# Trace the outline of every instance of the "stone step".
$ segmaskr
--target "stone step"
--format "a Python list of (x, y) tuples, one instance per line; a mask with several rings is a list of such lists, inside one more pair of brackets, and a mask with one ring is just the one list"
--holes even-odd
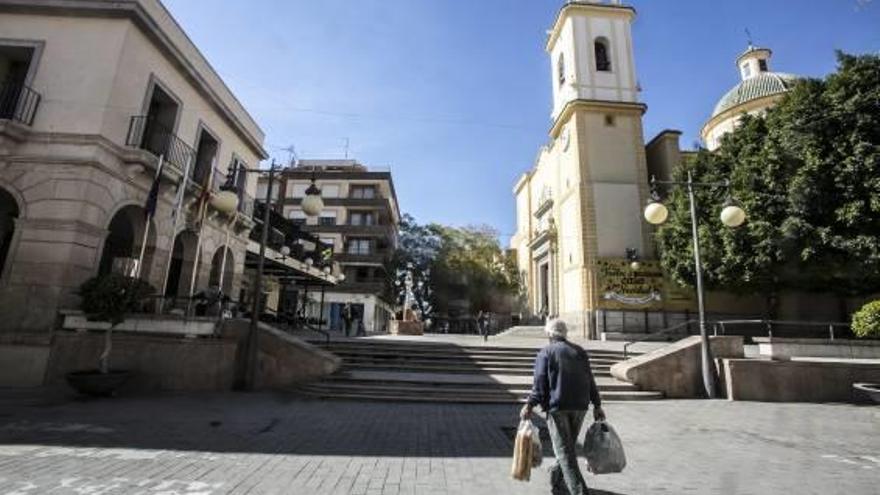
[[(310, 396), (327, 400), (359, 400), (382, 401), (421, 402), (476, 403), (499, 403), (516, 404), (525, 402), (525, 396), (516, 396), (512, 394), (478, 394), (470, 395), (458, 393), (424, 392), (415, 393), (387, 392), (365, 388), (349, 391), (338, 391), (328, 390), (316, 385), (304, 385), (294, 388), (293, 390)], [(627, 401), (642, 401), (663, 399), (662, 393), (656, 392), (630, 391), (611, 391), (602, 393), (604, 402)]]
[[(380, 381), (364, 379), (350, 378), (342, 376), (325, 379), (315, 383), (325, 388), (342, 389), (361, 387), (369, 387), (374, 389), (403, 390), (413, 392), (454, 391), (464, 393), (480, 393), (488, 391), (495, 391), (516, 394), (528, 394), (531, 390), (531, 384), (477, 383), (410, 382), (404, 381)], [(636, 387), (631, 384), (623, 382), (609, 383), (598, 384), (599, 391), (638, 391)]]
[[(484, 346), (458, 346), (449, 344), (429, 343), (419, 343), (360, 340), (361, 341), (336, 341), (329, 343), (316, 341), (311, 343), (331, 352), (338, 350), (342, 352), (349, 351), (360, 352), (364, 351), (394, 353), (404, 353), (450, 354), (454, 355), (469, 354), (484, 354), (516, 356), (535, 358), (541, 346), (531, 347), (512, 347), (488, 345)], [(598, 349), (588, 351), (591, 357), (595, 356), (622, 357), (623, 353), (619, 351)], [(639, 354), (630, 352), (629, 356), (635, 356)]]
[[(478, 363), (490, 363), (534, 366), (535, 362), (535, 358), (511, 358), (488, 356), (443, 356), (396, 354), (384, 354), (349, 352), (334, 352), (334, 354), (346, 360), (401, 361), (405, 361), (409, 362), (416, 361)], [(594, 364), (605, 364), (610, 365), (621, 362), (623, 359), (615, 359), (604, 357), (591, 357), (590, 362)]]
[[(386, 364), (360, 363), (344, 363), (344, 369), (375, 370), (392, 370), (404, 372), (413, 371), (432, 371), (446, 373), (477, 373), (500, 374), (526, 375), (531, 376), (534, 370), (530, 367), (526, 368), (518, 368), (491, 366), (480, 367), (478, 366), (452, 366), (444, 364), (412, 364), (402, 365), (390, 363)], [(592, 368), (595, 376), (610, 376), (610, 366), (598, 366), (594, 365)]]

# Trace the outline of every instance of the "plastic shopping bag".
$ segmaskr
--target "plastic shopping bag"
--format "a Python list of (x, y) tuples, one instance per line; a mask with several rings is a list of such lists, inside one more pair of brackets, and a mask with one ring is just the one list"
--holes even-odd
[(540, 465), (542, 461), (542, 447), (539, 435), (539, 430), (531, 420), (522, 420), (518, 428), (515, 440), (515, 444), (513, 460), (511, 470), (511, 475), (513, 479), (521, 481), (530, 481), (531, 469)]
[(605, 421), (598, 421), (593, 423), (587, 431), (584, 446), (584, 452), (587, 459), (588, 469), (592, 474), (606, 474), (622, 472), (626, 465), (626, 459), (621, 440), (612, 426)]

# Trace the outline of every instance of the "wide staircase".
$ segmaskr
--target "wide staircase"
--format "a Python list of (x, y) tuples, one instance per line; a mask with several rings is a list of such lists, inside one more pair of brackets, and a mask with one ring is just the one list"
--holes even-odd
[[(472, 403), (521, 403), (531, 388), (533, 367), (537, 352), (536, 347), (473, 346), (380, 339), (364, 340), (341, 340), (330, 343), (312, 342), (343, 359), (343, 365), (338, 372), (320, 381), (297, 386), (295, 391), (318, 398), (335, 399)], [(610, 367), (624, 358), (618, 351), (590, 351), (592, 368), (604, 401), (654, 400), (663, 398), (660, 392), (642, 391), (628, 383), (618, 381), (610, 376)]]

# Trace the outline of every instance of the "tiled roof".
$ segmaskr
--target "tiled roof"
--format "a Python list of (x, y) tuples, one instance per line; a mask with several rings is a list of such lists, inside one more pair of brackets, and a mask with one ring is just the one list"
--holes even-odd
[(767, 72), (755, 76), (741, 82), (722, 97), (714, 109), (712, 116), (714, 117), (722, 113), (727, 110), (753, 100), (786, 92), (794, 85), (798, 78), (797, 76), (791, 74)]

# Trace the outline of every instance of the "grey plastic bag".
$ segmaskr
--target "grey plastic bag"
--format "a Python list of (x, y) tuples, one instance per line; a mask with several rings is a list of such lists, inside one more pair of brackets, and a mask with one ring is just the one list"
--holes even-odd
[(606, 474), (622, 472), (626, 465), (626, 459), (621, 440), (612, 426), (605, 421), (597, 421), (592, 424), (586, 434), (584, 445), (584, 453), (587, 460), (587, 466), (589, 471), (594, 474)]

